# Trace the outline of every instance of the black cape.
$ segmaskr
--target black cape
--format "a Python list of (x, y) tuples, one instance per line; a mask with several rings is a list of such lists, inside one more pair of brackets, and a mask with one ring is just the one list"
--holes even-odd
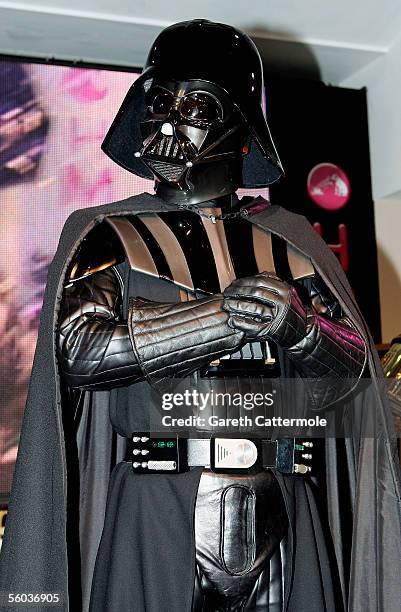
[[(64, 226), (57, 251), (49, 269), (37, 345), (24, 417), (3, 545), (0, 558), (0, 593), (59, 593), (62, 599), (62, 610), (78, 610), (80, 568), (74, 565), (74, 544), (81, 533), (81, 552), (86, 561), (82, 568), (84, 611), (88, 603), (88, 587), (103, 524), (110, 462), (111, 448), (107, 408), (110, 404), (109, 392), (92, 393), (91, 405), (104, 408), (94, 411), (78, 444), (97, 448), (97, 459), (81, 471), (79, 520), (73, 501), (72, 487), (67, 491), (68, 460), (71, 435), (62, 418), (62, 397), (55, 352), (55, 330), (66, 270), (79, 244), (91, 229), (109, 215), (165, 211), (173, 209), (156, 196), (142, 194), (123, 201), (73, 212)], [(327, 515), (342, 595), (350, 612), (373, 611), (399, 612), (401, 597), (401, 487), (395, 436), (382, 377), (382, 372), (372, 339), (354, 299), (352, 291), (337, 259), (306, 219), (277, 206), (273, 206), (250, 218), (251, 222), (281, 237), (308, 256), (351, 320), (369, 345), (369, 367), (373, 390), (368, 399), (362, 394), (355, 399), (349, 425), (350, 436), (346, 440), (345, 462), (353, 516), (350, 574), (344, 568), (343, 543), (347, 536), (342, 517), (337, 446), (334, 440), (326, 440), (327, 492)], [(137, 612), (190, 611), (195, 563), (193, 512), (200, 471), (196, 469), (178, 476), (145, 476), (128, 474), (136, 480), (135, 497), (131, 500), (133, 520), (129, 536), (137, 547), (130, 571), (133, 586), (131, 608)], [(322, 544), (324, 539), (311, 490), (303, 479), (291, 478), (280, 481), (290, 522), (286, 571), (285, 610), (289, 612), (336, 610), (342, 606), (334, 592), (336, 587), (328, 569), (330, 552)], [(118, 470), (113, 475), (113, 486), (118, 488), (120, 479), (127, 477)], [(94, 484), (95, 495), (86, 499), (86, 491)], [(48, 607), (39, 604), (34, 609), (46, 611)], [(1, 611), (10, 609), (0, 604)]]

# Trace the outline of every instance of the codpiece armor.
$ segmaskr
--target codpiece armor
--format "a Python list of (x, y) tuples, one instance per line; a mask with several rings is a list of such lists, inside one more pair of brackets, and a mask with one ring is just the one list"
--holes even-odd
[[(250, 38), (232, 27), (200, 20), (173, 25), (162, 32), (153, 44), (144, 70), (130, 90), (104, 142), (103, 149), (115, 162), (141, 177), (155, 177), (155, 194), (171, 207), (165, 212), (109, 217), (90, 231), (70, 263), (58, 323), (58, 353), (61, 375), (68, 388), (79, 397), (79, 389), (106, 390), (141, 383), (157, 387), (167, 378), (203, 377), (213, 389), (223, 389), (229, 377), (246, 378), (270, 379), (295, 370), (303, 377), (316, 380), (312, 407), (321, 411), (343, 398), (351, 388), (350, 381), (360, 379), (366, 362), (366, 345), (307, 256), (281, 238), (249, 222), (269, 205), (263, 198), (237, 198), (237, 188), (267, 186), (282, 176), (283, 171), (262, 110), (263, 80), (259, 55)], [(195, 509), (196, 575), (192, 611), (282, 610), (285, 586), (283, 580), (287, 518), (285, 505), (273, 468), (247, 474), (215, 473), (205, 467), (200, 482)], [(113, 428), (128, 439), (133, 432), (130, 414), (117, 407), (111, 416)], [(92, 610), (108, 609), (96, 594), (100, 568), (107, 558), (107, 549), (100, 545), (92, 586)]]

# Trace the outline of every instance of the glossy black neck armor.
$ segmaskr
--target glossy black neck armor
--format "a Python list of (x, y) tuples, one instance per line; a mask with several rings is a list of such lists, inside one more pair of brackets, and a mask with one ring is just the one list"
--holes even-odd
[(175, 24), (162, 31), (152, 46), (143, 72), (131, 87), (102, 145), (102, 149), (119, 165), (141, 177), (156, 180), (156, 193), (166, 201), (177, 204), (198, 204), (233, 194), (238, 187), (258, 188), (268, 186), (282, 176), (283, 170), (272, 140), (263, 110), (264, 89), (261, 60), (255, 45), (247, 35), (228, 25), (201, 20), (195, 20)]
[(240, 113), (231, 102), (224, 90), (206, 81), (163, 82), (155, 80), (146, 94), (146, 114), (141, 124), (143, 146), (139, 153), (144, 162), (154, 174), (156, 179), (156, 191), (166, 202), (193, 204), (209, 201), (235, 192), (242, 182), (242, 158), (248, 151), (250, 132)]

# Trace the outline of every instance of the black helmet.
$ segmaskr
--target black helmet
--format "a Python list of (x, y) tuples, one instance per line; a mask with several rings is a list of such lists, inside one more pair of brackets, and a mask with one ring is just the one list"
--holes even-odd
[[(143, 71), (130, 89), (102, 145), (103, 151), (118, 164), (133, 173), (148, 179), (158, 174), (161, 163), (141, 159), (145, 147), (149, 152), (149, 145), (158, 130), (153, 129), (153, 136), (144, 137), (143, 124), (151, 122), (147, 117), (149, 104), (147, 93), (155, 83), (171, 82), (189, 84), (189, 93), (194, 98), (195, 84), (204, 83), (208, 94), (228, 100), (247, 129), (248, 137), (246, 145), (242, 150), (242, 175), (239, 186), (248, 187), (258, 187), (267, 186), (279, 179), (284, 173), (272, 140), (263, 110), (263, 79), (261, 59), (255, 45), (247, 35), (230, 26), (205, 20), (194, 20), (175, 24), (162, 31), (153, 44)], [(215, 151), (214, 158), (222, 159), (221, 150)], [(193, 165), (190, 157), (185, 157), (187, 167)], [(158, 127), (160, 139), (160, 127), (164, 120), (160, 120)], [(152, 116), (153, 126), (156, 119)]]

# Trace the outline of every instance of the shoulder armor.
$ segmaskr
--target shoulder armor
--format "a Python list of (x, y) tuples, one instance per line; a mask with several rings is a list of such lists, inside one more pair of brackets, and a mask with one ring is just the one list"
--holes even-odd
[(106, 219), (94, 227), (81, 242), (70, 264), (66, 277), (67, 283), (73, 283), (85, 277), (118, 264), (124, 261), (126, 256), (125, 250), (118, 235), (111, 224)]
[[(176, 279), (169, 270), (158, 270), (154, 256), (159, 254), (160, 249), (157, 238), (162, 239), (158, 232), (161, 220), (157, 220), (157, 215), (118, 215), (106, 217), (103, 221), (92, 229), (82, 242), (77, 250), (71, 263), (67, 277), (68, 284), (127, 260), (130, 269), (155, 277), (166, 279), (193, 290), (192, 284), (187, 287), (185, 273), (183, 278), (178, 274)], [(172, 232), (169, 232), (169, 257), (175, 265), (177, 259), (175, 251), (176, 241)], [(156, 248), (157, 253), (151, 254), (149, 240)], [(154, 237), (151, 230), (155, 233)]]
[(285, 239), (273, 234), (269, 230), (253, 225), (252, 231), (253, 237), (254, 252), (259, 272), (267, 271), (275, 274), (285, 280), (291, 280), (298, 281), (315, 276), (315, 270), (311, 259), (286, 241)]
[(313, 277), (315, 274), (315, 270), (310, 258), (303, 254), (299, 250), (287, 243), (287, 255), (289, 267), (290, 268), (293, 279), (296, 280)]

